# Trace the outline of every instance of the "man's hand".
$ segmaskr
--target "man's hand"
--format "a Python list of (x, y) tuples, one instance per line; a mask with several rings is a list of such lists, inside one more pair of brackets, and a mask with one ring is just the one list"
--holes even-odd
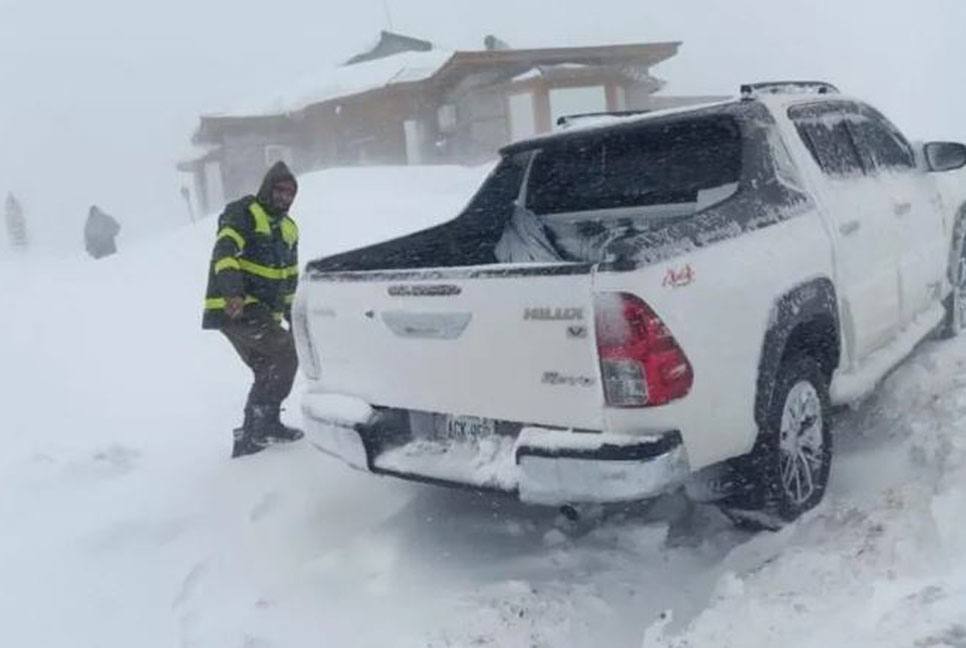
[(225, 310), (226, 315), (231, 319), (236, 319), (241, 316), (244, 310), (244, 297), (230, 297), (226, 299)]

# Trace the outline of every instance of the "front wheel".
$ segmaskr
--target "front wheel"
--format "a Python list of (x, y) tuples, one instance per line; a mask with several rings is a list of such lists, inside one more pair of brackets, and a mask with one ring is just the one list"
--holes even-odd
[(827, 381), (818, 362), (809, 356), (799, 355), (785, 361), (778, 374), (765, 424), (751, 453), (729, 462), (736, 477), (737, 491), (718, 504), (724, 513), (741, 527), (774, 530), (794, 520), (818, 504), (823, 498), (830, 472), (832, 453), (831, 425)]
[[(966, 326), (966, 230), (957, 237), (957, 241), (953, 256), (955, 260), (950, 272), (950, 278), (953, 285), (951, 293), (946, 297), (944, 304), (946, 313), (945, 318), (939, 330), (939, 336), (944, 339), (948, 339), (958, 337)], [(961, 226), (958, 230), (964, 230)]]

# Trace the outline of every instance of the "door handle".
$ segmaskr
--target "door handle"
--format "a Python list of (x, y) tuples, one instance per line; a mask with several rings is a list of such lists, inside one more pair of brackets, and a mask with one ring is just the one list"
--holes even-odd
[(902, 217), (912, 212), (912, 206), (911, 202), (902, 202), (894, 205), (894, 212), (897, 217)]
[(839, 229), (841, 233), (845, 236), (849, 236), (858, 232), (861, 227), (861, 223), (857, 220), (852, 220), (841, 225)]

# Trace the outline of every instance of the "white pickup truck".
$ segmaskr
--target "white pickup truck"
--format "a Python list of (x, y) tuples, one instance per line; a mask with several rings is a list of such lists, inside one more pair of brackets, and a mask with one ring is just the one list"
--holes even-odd
[(913, 146), (880, 112), (825, 83), (792, 83), (746, 85), (736, 100), (676, 111), (606, 118), (505, 147), (498, 165), (462, 214), (448, 223), (392, 241), (308, 263), (296, 297), (293, 326), (307, 388), (301, 403), (310, 442), (361, 470), (448, 485), (503, 491), (535, 504), (556, 505), (641, 500), (684, 485), (697, 500), (714, 501), (737, 522), (774, 528), (794, 519), (821, 501), (831, 465), (830, 410), (862, 398), (923, 339), (935, 331), (954, 336), (966, 322), (966, 175), (966, 146), (945, 141)]

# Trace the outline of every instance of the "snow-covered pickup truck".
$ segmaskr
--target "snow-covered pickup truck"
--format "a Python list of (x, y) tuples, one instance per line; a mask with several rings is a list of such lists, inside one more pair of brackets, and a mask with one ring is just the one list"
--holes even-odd
[(505, 147), (498, 165), (464, 211), (451, 222), (395, 240), (308, 263), (294, 307), (294, 332), (308, 386), (301, 405), (312, 444), (362, 470), (442, 484), (507, 491), (527, 502), (554, 505), (640, 500), (683, 486), (697, 499), (716, 502), (735, 520), (772, 527), (794, 519), (821, 501), (831, 464), (830, 409), (862, 398), (921, 340), (937, 329), (952, 336), (966, 320), (966, 178), (966, 145), (940, 142), (914, 146), (875, 109), (823, 83), (747, 85), (735, 100), (676, 111), (606, 118)]

